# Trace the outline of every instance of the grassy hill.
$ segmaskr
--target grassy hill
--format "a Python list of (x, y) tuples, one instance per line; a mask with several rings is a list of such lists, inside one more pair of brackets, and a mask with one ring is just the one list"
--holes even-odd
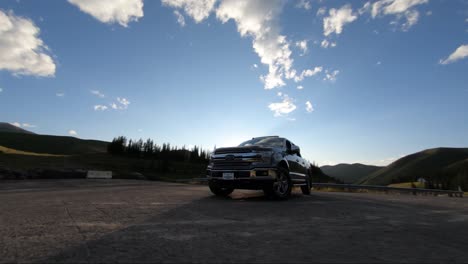
[(92, 153), (101, 153), (106, 152), (108, 142), (93, 140), (84, 140), (72, 137), (30, 134), (22, 132), (0, 132), (0, 146), (20, 151), (39, 153), (45, 153), (59, 155), (68, 155)]
[(34, 133), (21, 128), (15, 126), (9, 123), (1, 122), (0, 123), (0, 132), (18, 133), (27, 134), (36, 134)]
[(38, 153), (23, 151), (12, 149), (1, 146), (0, 147), (0, 153), (3, 154), (7, 154), (11, 155), (11, 154), (15, 155), (19, 155), (38, 156), (43, 156), (50, 157), (52, 156), (57, 157), (61, 157), (66, 155), (56, 155), (45, 153)]
[(340, 180), (346, 183), (356, 183), (360, 181), (376, 171), (383, 168), (383, 167), (354, 163), (356, 164), (339, 164), (332, 166), (326, 165), (328, 166), (322, 166), (321, 168), (324, 173), (332, 177)]
[(467, 184), (468, 180), (468, 148), (436, 148), (422, 151), (406, 156), (379, 170), (371, 174), (360, 182), (364, 184), (386, 185), (394, 183), (409, 182), (413, 182), (419, 178), (423, 178), (429, 181), (429, 184), (433, 184), (440, 188), (455, 188), (459, 185), (466, 189), (468, 188)]
[(5, 123), (1, 123), (4, 132), (0, 132), (0, 179), (53, 178), (63, 178), (86, 177), (86, 170), (111, 170), (115, 178), (140, 178), (139, 174), (143, 174), (147, 179), (170, 179), (203, 177), (207, 164), (201, 163), (158, 160), (151, 158), (128, 157), (108, 154), (107, 149), (109, 142), (94, 140), (84, 140), (72, 137), (62, 136), (38, 135)]

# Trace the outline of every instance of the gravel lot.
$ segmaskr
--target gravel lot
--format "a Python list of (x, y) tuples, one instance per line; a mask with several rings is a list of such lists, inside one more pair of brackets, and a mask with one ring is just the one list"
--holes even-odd
[(213, 197), (206, 186), (127, 180), (40, 180), (42, 181), (0, 182), (0, 262), (253, 262), (429, 262), (468, 262), (468, 198), (459, 198), (401, 195), (314, 192), (311, 196), (303, 196), (297, 189), (289, 201), (272, 201), (265, 198), (262, 192), (252, 191), (236, 191), (227, 199)]

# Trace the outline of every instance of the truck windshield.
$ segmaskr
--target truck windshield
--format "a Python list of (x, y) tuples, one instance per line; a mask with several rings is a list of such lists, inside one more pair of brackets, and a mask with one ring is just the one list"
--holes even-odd
[(251, 140), (249, 140), (240, 144), (239, 147), (251, 146), (268, 147), (283, 147), (284, 145), (284, 139), (280, 138), (273, 137), (269, 137), (267, 138), (255, 138)]

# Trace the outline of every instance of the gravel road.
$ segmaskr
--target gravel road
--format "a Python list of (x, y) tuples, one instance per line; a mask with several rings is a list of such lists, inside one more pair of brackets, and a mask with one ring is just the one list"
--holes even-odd
[(124, 180), (42, 180), (40, 181), (0, 182), (0, 262), (232, 262), (340, 262), (468, 262), (468, 199), (461, 198), (401, 195), (314, 192), (309, 196), (304, 196), (296, 189), (291, 199), (284, 201), (271, 201), (264, 197), (262, 192), (252, 191), (235, 191), (230, 198), (213, 197), (206, 186), (156, 182)]

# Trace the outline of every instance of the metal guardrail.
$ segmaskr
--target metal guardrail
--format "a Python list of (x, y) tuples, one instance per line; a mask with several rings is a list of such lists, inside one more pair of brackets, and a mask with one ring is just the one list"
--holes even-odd
[(334, 188), (346, 190), (368, 190), (388, 192), (411, 193), (414, 195), (421, 194), (426, 194), (433, 195), (446, 194), (450, 197), (463, 197), (464, 192), (460, 191), (446, 190), (434, 189), (412, 188), (391, 187), (387, 186), (367, 185), (342, 184), (324, 183), (312, 183), (312, 187), (319, 189), (322, 188)]
[[(411, 188), (391, 187), (387, 186), (369, 185), (342, 184), (326, 183), (312, 183), (312, 187), (317, 189), (324, 188), (330, 188), (343, 189), (344, 191), (357, 190), (369, 190), (387, 192), (410, 193), (414, 195), (420, 194), (433, 195), (445, 194), (451, 197), (463, 197), (463, 191), (444, 190), (436, 189)], [(209, 180), (206, 178), (194, 178), (190, 179), (182, 179), (176, 180), (173, 182), (186, 183), (205, 183)]]

